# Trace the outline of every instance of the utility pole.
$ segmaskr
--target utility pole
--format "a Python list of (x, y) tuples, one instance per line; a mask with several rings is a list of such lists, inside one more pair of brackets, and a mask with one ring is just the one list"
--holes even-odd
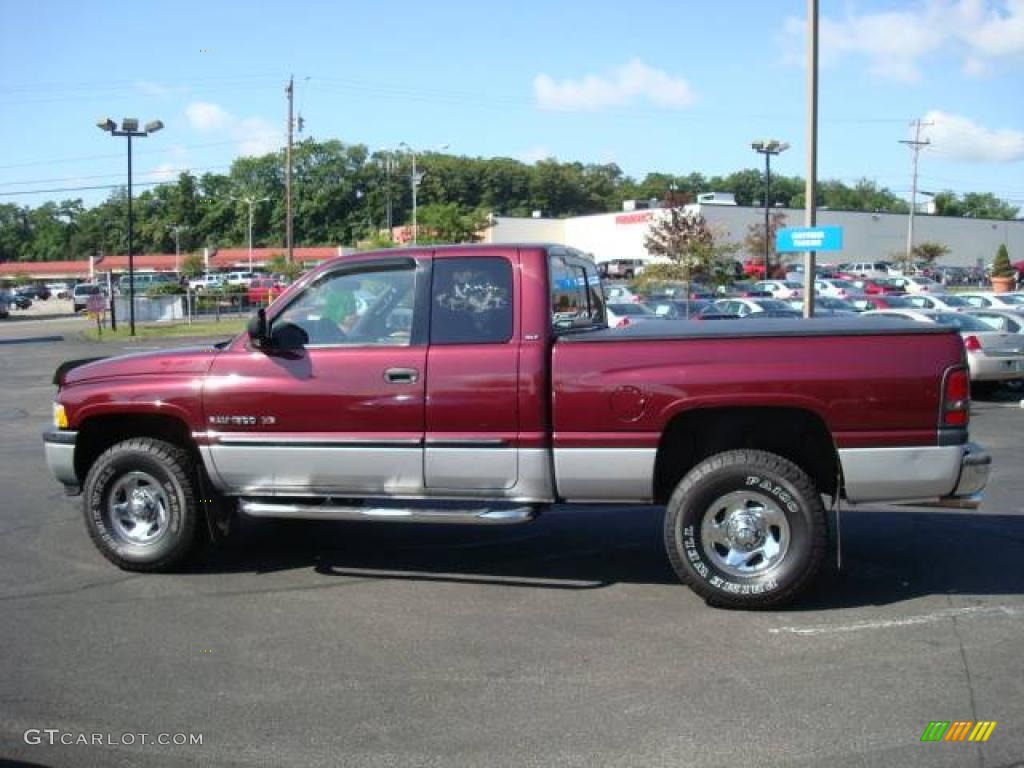
[(388, 237), (392, 238), (393, 220), (392, 195), (391, 184), (391, 177), (394, 170), (395, 161), (393, 152), (389, 149), (384, 156), (385, 176), (386, 210), (386, 224), (388, 232)]
[(292, 195), (292, 157), (294, 121), (293, 116), (293, 98), (294, 94), (293, 79), (291, 75), (286, 91), (288, 102), (287, 137), (286, 164), (286, 238), (287, 260), (290, 264), (294, 259), (293, 249), (293, 222)]
[[(817, 208), (816, 201), (817, 167), (818, 89), (818, 49), (819, 37), (818, 0), (808, 0), (808, 24), (807, 133), (808, 138), (807, 157), (807, 168), (805, 186), (805, 227), (815, 227)], [(814, 313), (814, 286), (816, 275), (816, 252), (807, 252), (804, 258), (804, 300), (803, 313), (804, 317), (812, 317)]]
[(916, 208), (918, 165), (919, 154), (922, 148), (930, 144), (930, 140), (921, 140), (921, 127), (933, 125), (930, 123), (924, 123), (919, 118), (910, 124), (915, 126), (915, 136), (913, 140), (900, 140), (900, 142), (909, 146), (912, 151), (912, 184), (905, 258), (905, 270), (909, 273), (912, 263), (912, 257), (914, 233), (914, 224)]

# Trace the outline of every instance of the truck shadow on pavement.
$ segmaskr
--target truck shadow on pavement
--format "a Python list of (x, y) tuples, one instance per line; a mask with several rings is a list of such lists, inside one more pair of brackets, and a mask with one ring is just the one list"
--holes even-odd
[[(662, 509), (654, 507), (557, 507), (529, 525), (490, 528), (461, 526), (254, 520), (243, 516), (230, 539), (193, 566), (196, 572), (268, 573), (310, 568), (323, 577), (453, 583), (567, 590), (591, 590), (623, 583), (678, 585), (662, 544)], [(842, 566), (837, 574), (833, 563), (825, 569), (817, 587), (785, 610), (802, 611), (890, 604), (929, 595), (1024, 595), (1024, 517), (921, 511), (856, 511), (842, 514)]]

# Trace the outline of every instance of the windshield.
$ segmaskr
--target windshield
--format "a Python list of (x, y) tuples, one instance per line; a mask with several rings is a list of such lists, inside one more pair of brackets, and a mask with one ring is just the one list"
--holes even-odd
[(958, 313), (949, 312), (945, 313), (937, 313), (932, 316), (935, 321), (941, 324), (952, 326), (962, 331), (987, 332), (993, 330), (990, 326), (974, 316)]
[(635, 316), (654, 315), (654, 312), (645, 305), (637, 303), (614, 303), (608, 305), (609, 310), (617, 315), (624, 316)]
[(766, 310), (781, 310), (788, 311), (792, 309), (787, 303), (781, 300), (773, 299), (760, 299), (753, 302), (760, 308)]
[(1024, 306), (1024, 294), (1017, 294), (999, 294), (999, 298), (1004, 304), (1016, 306)]

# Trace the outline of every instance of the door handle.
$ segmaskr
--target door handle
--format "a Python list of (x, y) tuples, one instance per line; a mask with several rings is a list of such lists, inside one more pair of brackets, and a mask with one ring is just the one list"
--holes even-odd
[(415, 383), (418, 379), (419, 373), (417, 369), (409, 368), (389, 368), (384, 371), (384, 378), (387, 383)]

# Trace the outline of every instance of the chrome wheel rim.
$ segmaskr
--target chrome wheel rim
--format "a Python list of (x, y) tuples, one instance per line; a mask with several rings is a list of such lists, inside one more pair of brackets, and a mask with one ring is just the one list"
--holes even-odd
[(152, 546), (167, 532), (170, 517), (168, 498), (160, 484), (151, 474), (134, 470), (122, 476), (112, 485), (107, 504), (110, 532), (124, 543), (135, 546)]
[(723, 495), (710, 504), (704, 514), (701, 527), (702, 539), (706, 553), (716, 567), (731, 576), (738, 577), (756, 576), (772, 569), (785, 558), (791, 538), (790, 527), (785, 514), (779, 505), (764, 495), (743, 491), (737, 491)]

